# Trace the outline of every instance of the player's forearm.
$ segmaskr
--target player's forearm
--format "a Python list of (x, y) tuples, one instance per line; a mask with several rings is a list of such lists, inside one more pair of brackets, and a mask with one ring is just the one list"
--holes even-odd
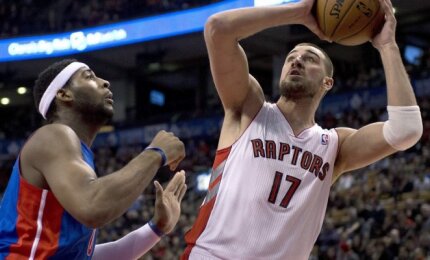
[(405, 150), (416, 144), (421, 138), (423, 130), (422, 118), (416, 100), (411, 83), (404, 66), (401, 57), (397, 44), (393, 42), (379, 48), (385, 72), (387, 84), (388, 108), (387, 106), (388, 115), (388, 119), (384, 124), (382, 129), (383, 136), (386, 142), (393, 148), (397, 150)]
[(124, 167), (118, 171), (103, 177), (97, 179), (90, 185), (93, 185), (88, 211), (89, 217), (89, 221), (95, 221), (91, 226), (101, 226), (123, 214), (143, 191), (153, 179), (159, 168), (161, 161), (160, 155), (154, 152), (146, 151), (137, 156)]
[(142, 227), (128, 234), (124, 237), (118, 240), (103, 244), (99, 244), (95, 246), (95, 250), (94, 252), (93, 259), (97, 260), (114, 259), (121, 259), (125, 260), (132, 259), (137, 259), (150, 250), (161, 238), (146, 224)]
[(396, 43), (392, 43), (380, 48), (379, 50), (381, 57), (385, 73), (386, 79), (387, 88), (388, 104), (390, 106), (410, 106), (417, 105), (416, 99), (413, 91), (411, 83), (402, 61), (399, 49)]
[(304, 14), (305, 10), (301, 4), (288, 4), (274, 7), (262, 7), (244, 8), (236, 9), (218, 13), (210, 17), (205, 27), (206, 35), (222, 37), (229, 37), (239, 41), (265, 29), (282, 25), (293, 24), (299, 23), (300, 19)]

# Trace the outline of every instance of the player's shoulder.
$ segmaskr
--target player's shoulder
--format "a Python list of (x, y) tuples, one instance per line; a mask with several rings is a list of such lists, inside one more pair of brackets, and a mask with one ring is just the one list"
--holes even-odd
[(32, 140), (50, 141), (51, 143), (57, 139), (62, 142), (64, 141), (68, 141), (79, 142), (79, 139), (74, 130), (70, 127), (64, 124), (61, 124), (56, 123), (52, 124), (49, 124), (42, 127), (37, 130), (33, 135)]
[(322, 126), (317, 123), (312, 127), (313, 131), (319, 134), (321, 133), (324, 134), (334, 135), (338, 135), (338, 128), (326, 128)]
[(341, 144), (344, 139), (353, 134), (357, 131), (356, 129), (345, 127), (336, 127), (338, 128), (334, 128), (339, 138)]
[(48, 124), (36, 130), (26, 143), (24, 146), (24, 149), (33, 153), (35, 152), (52, 151), (52, 152), (59, 151), (66, 149), (70, 150), (75, 150), (80, 147), (80, 141), (73, 129), (66, 125), (62, 124)]

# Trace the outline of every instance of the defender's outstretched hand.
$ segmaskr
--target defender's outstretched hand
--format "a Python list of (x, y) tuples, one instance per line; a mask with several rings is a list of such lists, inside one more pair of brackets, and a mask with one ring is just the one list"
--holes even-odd
[(172, 231), (179, 219), (180, 213), (180, 205), (186, 191), (187, 187), (185, 183), (185, 173), (182, 169), (182, 171), (176, 173), (165, 189), (165, 191), (158, 181), (153, 182), (156, 188), (155, 214), (152, 221), (153, 221), (162, 232), (166, 234)]

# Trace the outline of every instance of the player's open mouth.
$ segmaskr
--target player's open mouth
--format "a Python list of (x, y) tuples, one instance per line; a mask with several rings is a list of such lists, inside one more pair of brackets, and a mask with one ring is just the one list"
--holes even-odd
[(299, 70), (295, 69), (294, 69), (290, 70), (290, 71), (288, 75), (299, 75), (300, 76), (301, 75)]

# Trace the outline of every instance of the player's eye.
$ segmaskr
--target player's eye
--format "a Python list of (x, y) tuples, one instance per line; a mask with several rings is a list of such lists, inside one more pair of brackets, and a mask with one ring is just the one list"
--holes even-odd
[(304, 59), (305, 61), (312, 62), (312, 63), (316, 61), (316, 59), (314, 57), (310, 56), (305, 56)]
[(95, 75), (90, 73), (89, 72), (86, 76), (86, 79), (95, 79)]

